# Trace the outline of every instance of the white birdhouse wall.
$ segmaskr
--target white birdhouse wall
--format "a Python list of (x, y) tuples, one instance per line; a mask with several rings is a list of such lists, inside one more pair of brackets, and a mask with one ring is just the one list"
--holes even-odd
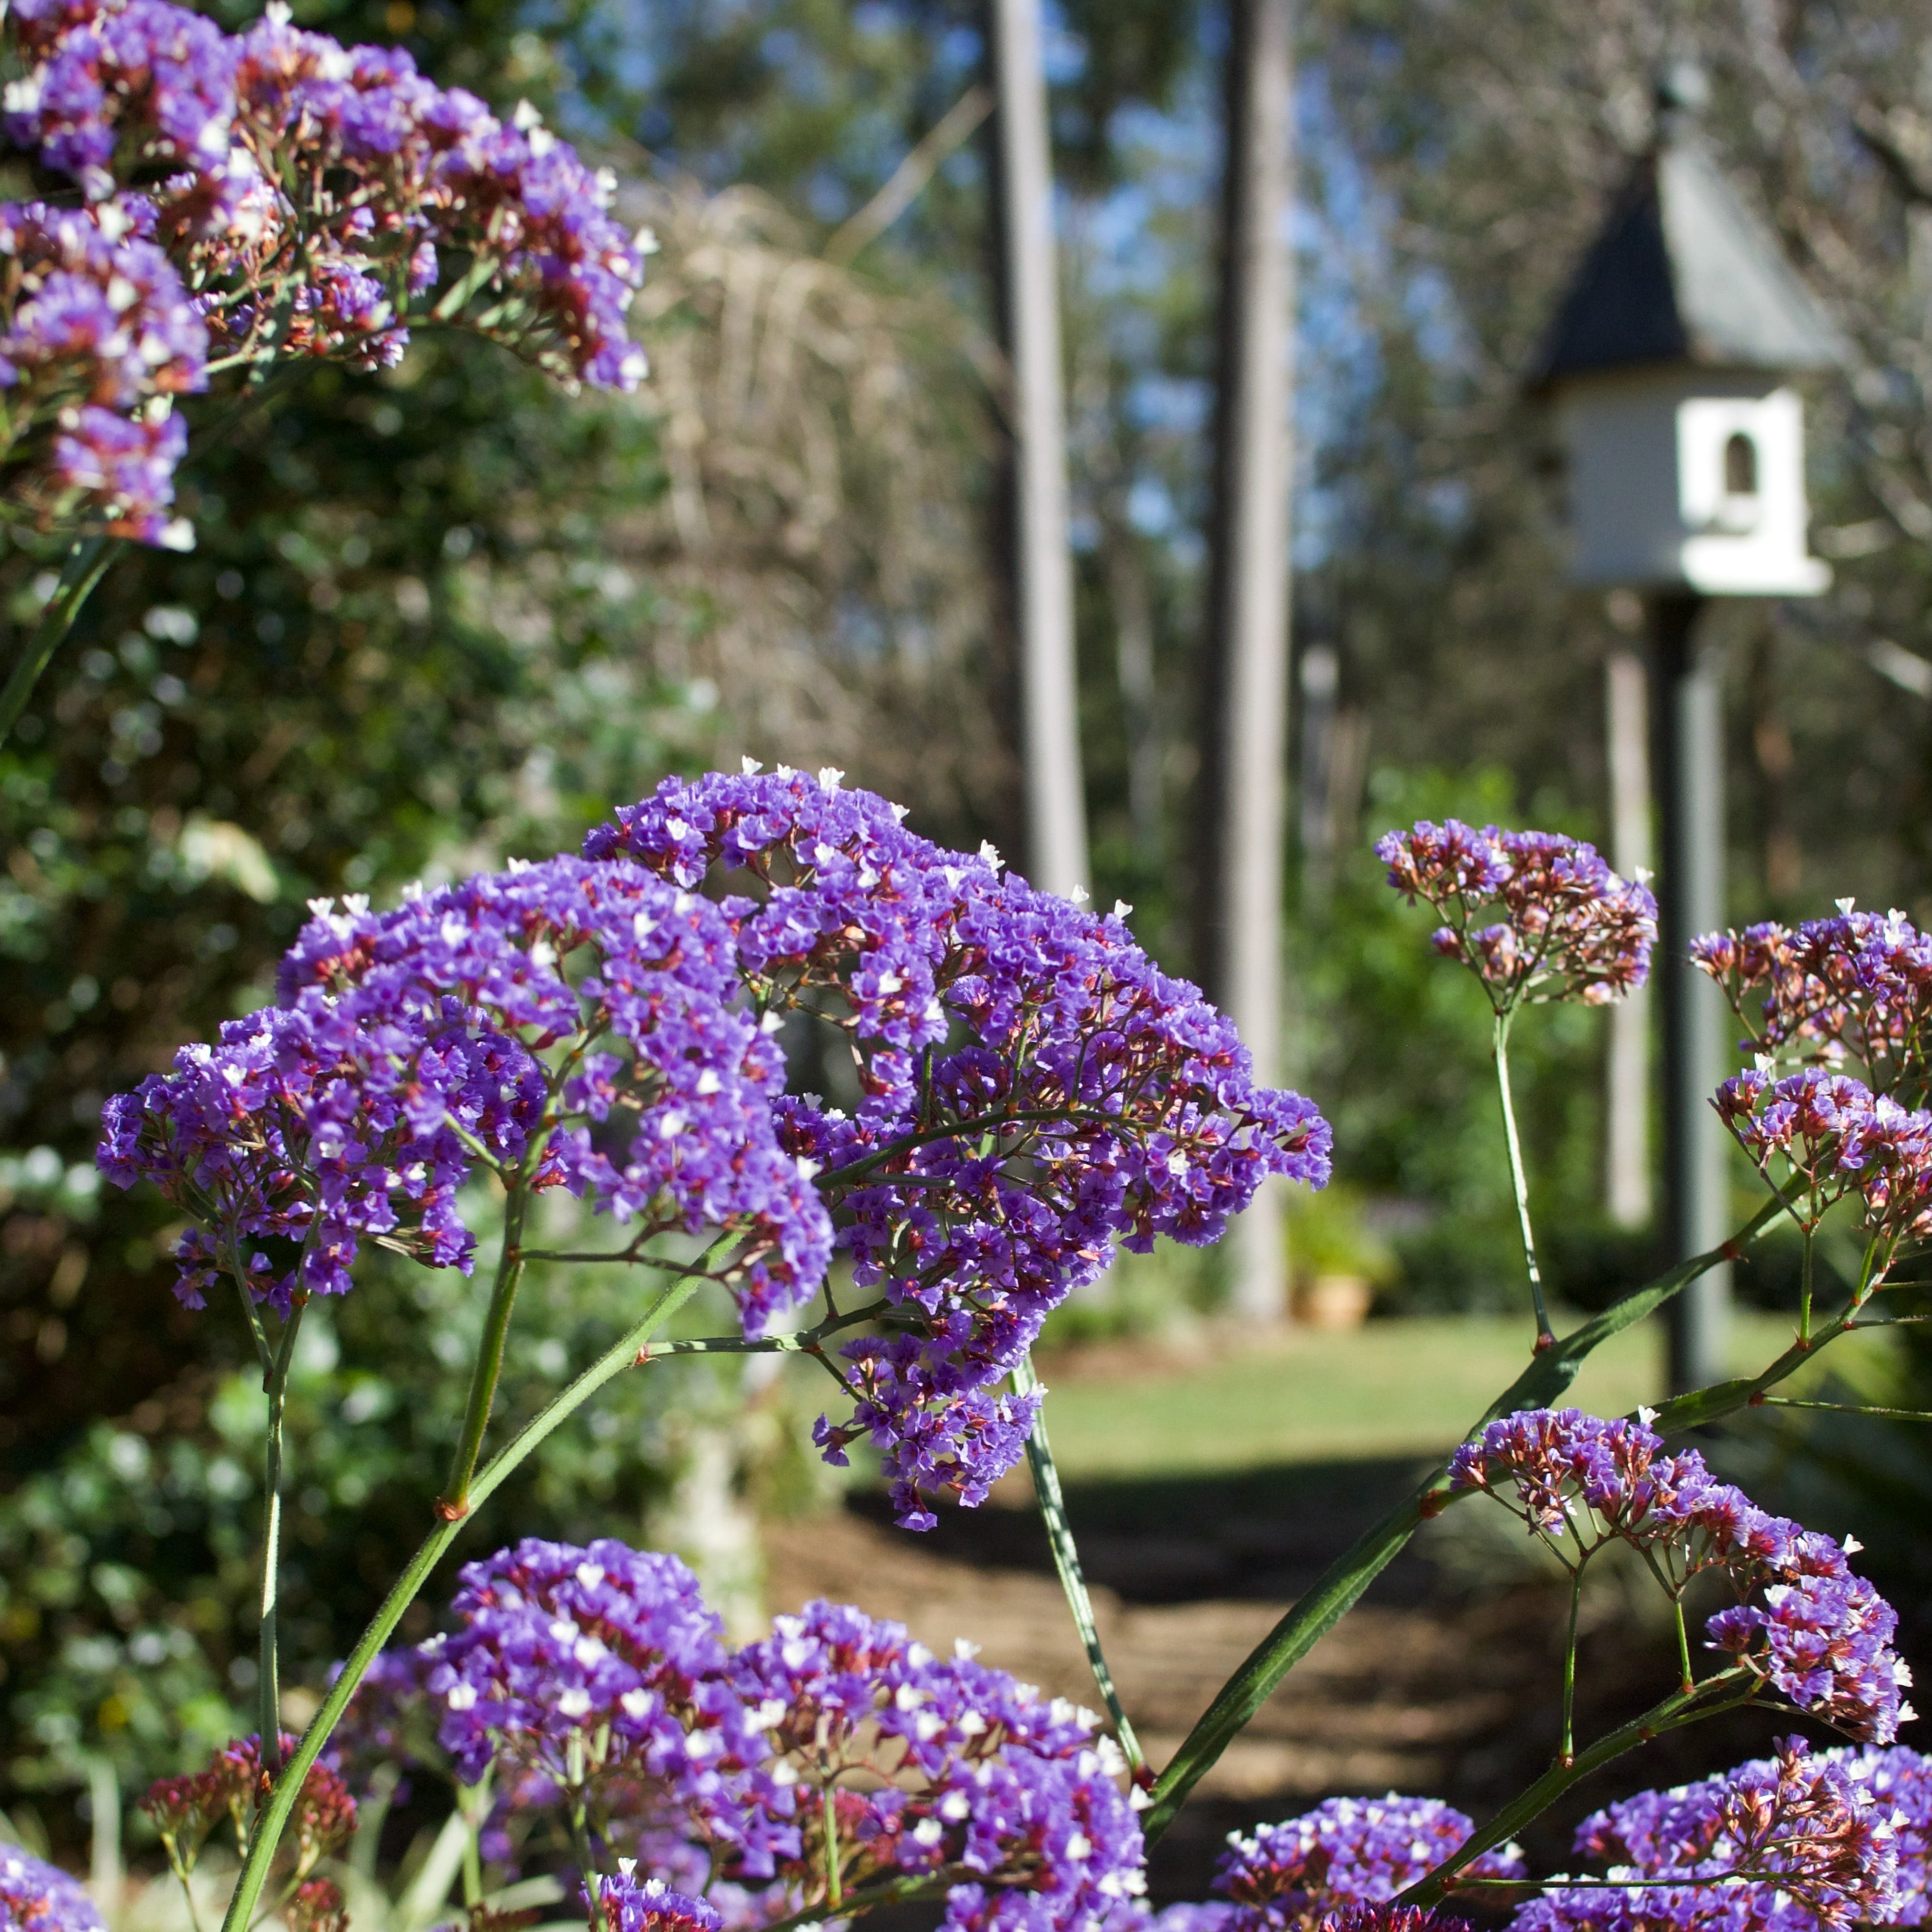
[(1761, 398), (1694, 397), (1678, 404), (1676, 421), (1679, 506), (1687, 535), (1682, 554), (1684, 578), (1690, 587), (1708, 594), (1816, 594), (1827, 586), (1831, 573), (1823, 563), (1807, 556), (1807, 508), (1804, 474), (1802, 404), (1796, 392), (1782, 388)]
[(1564, 386), (1558, 410), (1568, 458), (1570, 509), (1575, 546), (1571, 575), (1580, 584), (1640, 588), (1688, 587), (1710, 595), (1808, 596), (1820, 593), (1830, 582), (1828, 567), (1808, 555), (1802, 406), (1796, 392), (1762, 378), (1681, 368), (1596, 376)]

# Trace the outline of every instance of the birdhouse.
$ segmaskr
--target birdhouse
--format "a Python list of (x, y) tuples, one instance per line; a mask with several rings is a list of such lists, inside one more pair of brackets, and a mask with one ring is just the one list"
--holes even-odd
[(1670, 107), (1658, 146), (1639, 162), (1564, 298), (1539, 357), (1531, 388), (1552, 403), (1567, 460), (1574, 580), (1581, 584), (1737, 596), (1816, 596), (1829, 584), (1828, 566), (1808, 554), (1802, 404), (1787, 378), (1838, 362), (1839, 338), (1765, 229), (1731, 190), (1680, 108)]

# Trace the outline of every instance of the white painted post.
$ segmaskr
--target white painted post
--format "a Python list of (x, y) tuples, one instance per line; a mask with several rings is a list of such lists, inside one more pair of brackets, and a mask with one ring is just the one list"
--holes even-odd
[[(1649, 1224), (1653, 1210), (1650, 1152), (1650, 991), (1647, 986), (1634, 991), (1610, 1009), (1605, 1092), (1605, 1208), (1609, 1220), (1620, 1228), (1639, 1229)], [(1612, 866), (1627, 880), (1653, 868), (1648, 681), (1642, 659), (1635, 651), (1619, 648), (1606, 658), (1606, 741)]]

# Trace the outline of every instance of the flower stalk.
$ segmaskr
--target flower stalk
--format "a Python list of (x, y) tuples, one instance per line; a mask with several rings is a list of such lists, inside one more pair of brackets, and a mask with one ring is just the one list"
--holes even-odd
[(282, 1514), (284, 1417), (287, 1384), (298, 1333), (308, 1297), (304, 1291), (293, 1294), (266, 1386), (268, 1403), (264, 1472), (265, 1514), (258, 1630), (258, 1690), (262, 1764), (271, 1778), (279, 1772), (281, 1763), (278, 1614), (279, 1556)]
[[(1072, 1531), (1066, 1515), (1063, 1490), (1049, 1443), (1042, 1406), (1035, 1409), (1026, 1446), (1028, 1462), (1061, 1586), (1098, 1690), (1114, 1726), (1116, 1738), (1137, 1780), (1146, 1768), (1144, 1753), (1120, 1700), (1105, 1654)], [(1024, 1399), (1039, 1388), (1030, 1352), (1012, 1372), (1015, 1393)]]
[(1539, 1353), (1552, 1345), (1556, 1339), (1548, 1312), (1530, 1213), (1527, 1181), (1514, 1108), (1508, 1057), (1508, 1040), (1514, 1009), (1498, 1010), (1494, 1016), (1493, 1052), (1514, 1196), (1537, 1330), (1535, 1348)]
[(374, 1661), (469, 1517), (550, 1434), (616, 1375), (639, 1364), (644, 1346), (695, 1293), (700, 1278), (688, 1275), (668, 1285), (646, 1314), (548, 1403), (476, 1474), (467, 1490), (468, 1514), (440, 1519), (418, 1546), (354, 1646), (273, 1789), (249, 1844), (248, 1855), (223, 1924), (223, 1932), (250, 1932), (276, 1849), (293, 1812), (302, 1784)]

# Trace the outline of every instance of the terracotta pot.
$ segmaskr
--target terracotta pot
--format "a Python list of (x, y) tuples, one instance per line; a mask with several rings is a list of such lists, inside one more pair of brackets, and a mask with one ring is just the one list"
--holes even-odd
[(1341, 1274), (1322, 1274), (1297, 1282), (1292, 1300), (1294, 1318), (1299, 1324), (1320, 1330), (1350, 1330), (1360, 1326), (1369, 1311), (1374, 1294), (1372, 1283), (1365, 1276)]

